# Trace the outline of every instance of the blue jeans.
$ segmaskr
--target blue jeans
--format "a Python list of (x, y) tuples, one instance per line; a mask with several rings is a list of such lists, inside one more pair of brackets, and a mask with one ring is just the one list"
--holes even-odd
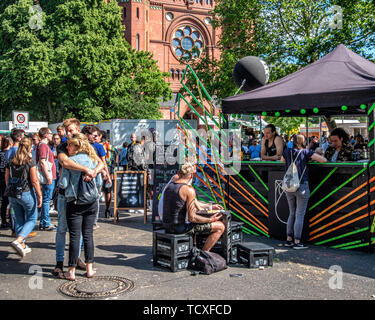
[(309, 186), (308, 181), (300, 185), (299, 189), (295, 192), (286, 192), (286, 195), (289, 207), (290, 214), (287, 223), (287, 236), (291, 237), (298, 240), (301, 240), (302, 230), (303, 230), (304, 218), (307, 207), (310, 194)]
[[(64, 260), (65, 249), (66, 241), (66, 234), (68, 230), (68, 227), (66, 215), (66, 199), (62, 194), (58, 194), (57, 206), (58, 216), (58, 224), (56, 232), (56, 262), (63, 262)], [(80, 239), (80, 243), (78, 255), (79, 257), (83, 246), (83, 239), (81, 234)]]
[(50, 225), (50, 219), (49, 214), (50, 206), (50, 202), (52, 198), (53, 193), (55, 184), (55, 180), (54, 179), (50, 185), (45, 184), (41, 184), (42, 194), (42, 206), (41, 211), (40, 222), (39, 227), (49, 227)]
[(34, 190), (26, 192), (23, 192), (21, 199), (12, 198), (10, 197), (9, 199), (15, 215), (15, 229), (17, 237), (19, 236), (25, 239), (34, 228), (36, 224), (38, 215), (37, 206), (37, 201), (36, 196)]

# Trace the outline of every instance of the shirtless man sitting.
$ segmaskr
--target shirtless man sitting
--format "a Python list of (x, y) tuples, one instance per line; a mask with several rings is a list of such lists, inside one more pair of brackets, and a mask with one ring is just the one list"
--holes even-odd
[[(208, 236), (203, 249), (205, 251), (210, 251), (211, 249), (220, 238), (225, 230), (225, 224), (220, 220), (223, 214), (217, 213), (210, 217), (203, 217), (195, 213), (200, 210), (207, 209), (209, 205), (197, 200), (194, 188), (190, 186), (196, 168), (194, 164), (186, 162), (182, 167), (177, 176), (167, 187), (164, 193), (163, 208), (163, 224), (167, 233), (180, 234), (184, 233), (203, 234), (207, 234)], [(212, 210), (223, 210), (220, 205), (216, 204), (212, 206)]]

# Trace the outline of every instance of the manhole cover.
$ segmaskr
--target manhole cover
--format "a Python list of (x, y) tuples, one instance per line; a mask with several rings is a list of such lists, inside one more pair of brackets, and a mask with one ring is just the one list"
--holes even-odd
[(73, 281), (69, 281), (61, 285), (58, 289), (59, 292), (65, 295), (76, 298), (101, 298), (117, 296), (126, 292), (134, 288), (134, 283), (130, 280), (125, 278), (112, 276), (96, 276), (90, 279), (85, 279)]

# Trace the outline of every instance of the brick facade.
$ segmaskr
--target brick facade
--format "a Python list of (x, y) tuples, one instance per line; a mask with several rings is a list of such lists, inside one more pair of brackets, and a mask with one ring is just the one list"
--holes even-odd
[[(217, 47), (217, 43), (219, 38), (219, 32), (212, 27), (209, 20), (211, 16), (209, 12), (214, 8), (214, 0), (162, 0), (158, 1), (140, 0), (118, 0), (119, 5), (122, 7), (122, 16), (125, 27), (125, 38), (135, 50), (143, 50), (152, 52), (155, 60), (156, 60), (161, 71), (169, 73), (170, 77), (166, 80), (170, 82), (173, 93), (177, 93), (181, 87), (180, 81), (186, 66), (177, 59), (185, 54), (192, 54), (191, 47), (202, 48), (208, 48), (212, 57), (219, 58), (220, 53)], [(161, 111), (165, 119), (175, 118), (170, 111), (170, 107), (161, 107)]]

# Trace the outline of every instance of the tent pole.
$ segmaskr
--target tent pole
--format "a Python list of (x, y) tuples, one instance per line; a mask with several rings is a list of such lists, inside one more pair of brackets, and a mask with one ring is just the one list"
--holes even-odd
[[(224, 200), (228, 205), (228, 211), (230, 207), (230, 196), (229, 179), (229, 175), (226, 175), (227, 181), (226, 186), (225, 184), (226, 193), (225, 200)], [(224, 116), (225, 122), (223, 125), (223, 129), (226, 130), (227, 135), (228, 139), (227, 142), (229, 145), (230, 135), (229, 121), (229, 117), (227, 114), (223, 114)], [(225, 156), (226, 155), (230, 153), (224, 152), (224, 156), (224, 160), (229, 160), (229, 156), (228, 159)], [(226, 168), (225, 162), (224, 164), (224, 168)], [(228, 150), (227, 150), (228, 152), (230, 151)]]
[[(371, 209), (373, 208), (370, 204), (373, 199), (370, 188), (371, 183), (370, 182), (371, 177), (374, 175), (374, 169), (371, 164), (375, 161), (375, 147), (372, 142), (375, 138), (375, 130), (373, 127), (368, 133), (368, 140), (371, 145), (368, 149), (369, 159), (367, 166), (367, 190), (368, 212), (368, 216), (369, 232), (368, 236), (369, 242), (369, 253), (372, 253), (375, 247), (372, 243), (372, 237), (374, 230), (372, 230), (372, 227), (375, 222), (375, 217), (372, 223), (371, 218)], [(375, 111), (371, 111), (367, 116), (367, 131), (371, 124), (375, 122)], [(367, 110), (370, 110), (371, 104), (368, 104)]]
[(319, 147), (322, 147), (322, 125), (321, 116), (319, 116)]
[(309, 144), (309, 132), (308, 128), (309, 130), (308, 123), (308, 118), (306, 115), (306, 141), (307, 141), (306, 145), (308, 146)]

